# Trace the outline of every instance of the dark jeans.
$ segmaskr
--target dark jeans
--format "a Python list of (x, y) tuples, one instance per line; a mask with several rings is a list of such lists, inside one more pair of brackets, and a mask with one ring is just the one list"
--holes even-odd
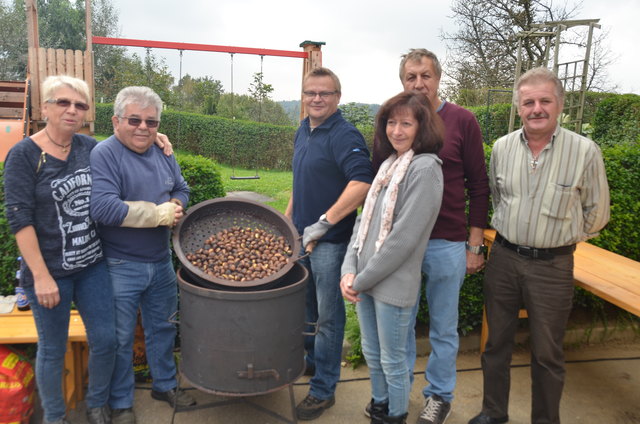
[(310, 256), (299, 261), (309, 270), (309, 277), (306, 296), (306, 322), (317, 322), (318, 332), (315, 336), (305, 336), (306, 363), (315, 366), (315, 374), (310, 381), (310, 387), (309, 394), (318, 399), (326, 400), (333, 396), (340, 376), (342, 347), (344, 334), (345, 319), (345, 308), (340, 287), (340, 271), (348, 243), (336, 243), (322, 242), (317, 244)]
[(523, 306), (528, 310), (531, 350), (532, 405), (531, 422), (535, 424), (559, 423), (559, 408), (565, 377), (563, 342), (566, 325), (572, 307), (573, 289), (573, 255), (561, 255), (549, 260), (532, 259), (522, 256), (498, 244), (494, 244), (485, 272), (484, 293), (489, 333), (486, 349), (482, 356), (484, 383), (483, 412), (491, 417), (498, 418), (508, 415), (508, 405), (510, 385), (510, 366), (515, 334), (518, 323), (518, 310)]

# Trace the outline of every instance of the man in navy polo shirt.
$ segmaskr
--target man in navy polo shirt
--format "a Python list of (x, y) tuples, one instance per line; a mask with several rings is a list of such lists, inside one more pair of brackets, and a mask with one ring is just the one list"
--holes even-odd
[(318, 332), (316, 336), (308, 336), (305, 341), (307, 373), (312, 374), (309, 393), (296, 409), (298, 420), (314, 420), (335, 403), (334, 391), (340, 375), (341, 357), (345, 320), (345, 309), (339, 285), (341, 266), (355, 221), (356, 210), (364, 201), (374, 175), (365, 141), (359, 131), (344, 119), (338, 109), (341, 93), (339, 78), (328, 68), (315, 68), (306, 75), (303, 82), (303, 100), (308, 117), (303, 120), (295, 136), (293, 164), (293, 191), (285, 215), (290, 218), (303, 238), (303, 249), (312, 253), (300, 262), (310, 271), (306, 302), (306, 318), (308, 322), (317, 322)]

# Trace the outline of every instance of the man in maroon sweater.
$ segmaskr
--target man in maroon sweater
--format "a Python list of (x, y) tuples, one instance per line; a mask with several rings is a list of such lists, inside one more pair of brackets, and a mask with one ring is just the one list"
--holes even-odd
[[(445, 123), (445, 141), (439, 155), (443, 162), (444, 189), (441, 210), (432, 232), (423, 263), (422, 270), (426, 276), (426, 292), (430, 321), (429, 335), (431, 351), (425, 374), (428, 384), (423, 390), (425, 406), (418, 420), (418, 424), (443, 424), (450, 413), (456, 379), (456, 360), (459, 342), (457, 329), (459, 293), (466, 273), (475, 273), (484, 267), (483, 230), (486, 226), (489, 200), (489, 189), (480, 127), (474, 115), (466, 109), (440, 99), (438, 91), (442, 70), (436, 55), (425, 49), (412, 49), (403, 58), (400, 65), (400, 78), (405, 90), (416, 90), (422, 92)], [(415, 334), (413, 330), (407, 346), (410, 370), (415, 364)], [(380, 163), (374, 149), (373, 163), (376, 170)], [(469, 202), (468, 217), (465, 210), (467, 198)]]

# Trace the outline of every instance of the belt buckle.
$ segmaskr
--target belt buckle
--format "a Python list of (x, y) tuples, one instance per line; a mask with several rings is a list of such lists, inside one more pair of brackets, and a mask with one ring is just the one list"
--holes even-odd
[(522, 246), (518, 245), (517, 247), (516, 245), (516, 253), (522, 256), (529, 257), (536, 259), (538, 258), (538, 249), (527, 246)]

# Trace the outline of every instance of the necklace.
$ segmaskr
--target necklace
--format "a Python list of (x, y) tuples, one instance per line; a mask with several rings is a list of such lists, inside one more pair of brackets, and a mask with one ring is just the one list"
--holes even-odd
[(67, 153), (69, 150), (70, 145), (71, 147), (72, 141), (65, 145), (58, 143), (52, 138), (45, 127), (44, 131), (50, 141), (55, 145), (61, 148), (63, 153)]
[(530, 162), (530, 163), (532, 170), (535, 170), (537, 167), (539, 162), (538, 160), (538, 156), (535, 157), (534, 156)]

